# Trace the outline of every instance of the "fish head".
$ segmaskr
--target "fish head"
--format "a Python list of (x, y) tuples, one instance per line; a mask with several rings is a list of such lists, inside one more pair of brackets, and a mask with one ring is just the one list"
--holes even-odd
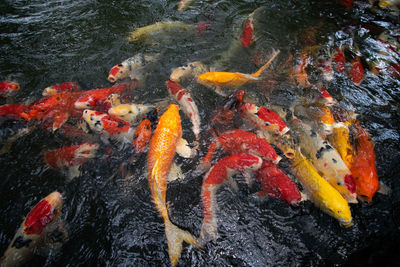
[(192, 62), (187, 64), (187, 65), (179, 67), (173, 70), (170, 76), (170, 80), (179, 83), (186, 79), (190, 77), (195, 77), (203, 73), (207, 72), (207, 69), (205, 65), (199, 61), (195, 61), (197, 62)]
[(107, 111), (113, 107), (121, 104), (121, 98), (120, 94), (110, 94), (108, 98), (104, 101), (104, 107)]
[(168, 108), (163, 114), (160, 118), (159, 123), (157, 127), (158, 130), (159, 126), (161, 128), (166, 128), (170, 129), (173, 133), (176, 133), (178, 138), (180, 138), (182, 133), (181, 124), (181, 119), (179, 113), (179, 108), (178, 106), (174, 104), (170, 104)]
[(45, 228), (58, 218), (61, 216), (63, 200), (62, 202), (62, 195), (58, 192), (53, 192), (39, 202), (28, 214), (25, 220), (24, 224), (24, 228), (23, 233), (30, 235), (41, 235)]
[(93, 94), (88, 94), (79, 98), (75, 101), (74, 106), (77, 109), (83, 109), (96, 106), (96, 101), (92, 95)]
[(0, 82), (0, 90), (3, 92), (13, 93), (19, 90), (20, 89), (20, 85), (16, 82), (12, 81), (4, 81)]
[(109, 109), (108, 114), (119, 119), (126, 121), (134, 121), (136, 118), (138, 114), (137, 109), (132, 106), (134, 105), (126, 104), (122, 104), (113, 107)]
[(102, 119), (108, 114), (97, 111), (87, 109), (83, 111), (82, 117), (89, 127), (92, 130), (96, 132), (101, 132), (104, 128), (104, 124), (102, 121)]
[(122, 65), (124, 64), (119, 64), (112, 67), (112, 68), (109, 73), (108, 80), (113, 83), (117, 81), (118, 80), (125, 78), (128, 76), (128, 72), (126, 66)]
[(260, 107), (257, 112), (257, 113), (259, 117), (260, 118), (265, 121), (265, 123), (269, 125), (273, 124), (278, 126), (279, 132), (280, 134), (284, 134), (288, 132), (289, 130), (288, 126), (286, 124), (279, 115), (272, 110), (265, 107)]
[(349, 227), (353, 225), (354, 224), (352, 219), (351, 212), (349, 208), (345, 208), (339, 203), (330, 202), (333, 204), (328, 207), (329, 206), (322, 206), (321, 209), (326, 213), (339, 221), (341, 225), (345, 227)]
[(95, 155), (99, 147), (99, 145), (97, 144), (87, 143), (83, 143), (85, 144), (80, 145), (78, 149), (75, 152), (75, 157), (78, 158), (88, 158), (86, 159), (94, 158)]

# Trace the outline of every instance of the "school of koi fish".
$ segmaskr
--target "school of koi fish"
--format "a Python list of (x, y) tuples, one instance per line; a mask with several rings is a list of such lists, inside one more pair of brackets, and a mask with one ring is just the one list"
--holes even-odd
[[(19, 104), (13, 103), (0, 105), (0, 115), (5, 131), (1, 133), (1, 154), (8, 153), (13, 144), (36, 129), (69, 136), (79, 137), (80, 143), (43, 152), (43, 163), (65, 175), (67, 182), (82, 176), (81, 167), (89, 161), (94, 161), (99, 149), (105, 148), (110, 155), (129, 150), (116, 174), (127, 180), (135, 179), (132, 173), (140, 155), (146, 154), (146, 174), (152, 200), (164, 222), (170, 263), (173, 267), (178, 264), (184, 242), (200, 250), (208, 243), (218, 239), (218, 190), (225, 184), (237, 189), (237, 180), (243, 178), (250, 189), (257, 182), (260, 190), (253, 195), (258, 198), (273, 197), (295, 207), (308, 200), (323, 212), (337, 220), (344, 228), (354, 225), (350, 206), (359, 202), (373, 202), (377, 192), (386, 194), (391, 190), (379, 181), (376, 166), (373, 138), (358, 120), (355, 111), (346, 108), (328, 92), (330, 82), (340, 75), (358, 86), (364, 82), (367, 72), (373, 75), (388, 75), (397, 80), (400, 76), (399, 37), (390, 30), (372, 29), (376, 37), (371, 42), (383, 57), (372, 59), (362, 53), (357, 44), (352, 42), (351, 28), (338, 40), (332, 38), (329, 43), (319, 44), (311, 37), (303, 41), (303, 50), (285, 56), (277, 46), (262, 55), (257, 52), (252, 59), (258, 68), (252, 73), (243, 73), (219, 68), (219, 63), (209, 65), (201, 61), (189, 62), (173, 69), (164, 86), (171, 97), (163, 101), (152, 103), (132, 103), (136, 88), (146, 87), (150, 82), (146, 76), (163, 55), (138, 53), (110, 68), (107, 80), (114, 85), (107, 88), (83, 90), (78, 82), (70, 81), (49, 86), (43, 90), (43, 97), (30, 103)], [(63, 202), (61, 194), (56, 191), (41, 200), (26, 216), (0, 261), (0, 266), (18, 266), (27, 263), (43, 244), (59, 250), (68, 235), (61, 220)], [(194, 171), (202, 182), (200, 199), (204, 218), (198, 237), (174, 224), (170, 217), (167, 196), (168, 182), (185, 177), (176, 161), (177, 157), (200, 160)], [(126, 38), (130, 43), (141, 42), (153, 46), (158, 33), (203, 32), (212, 26), (208, 23), (200, 23), (196, 26), (177, 21), (164, 21), (137, 29)], [(258, 19), (267, 7), (259, 7), (244, 19), (239, 36), (231, 51), (242, 49), (253, 50), (259, 38)], [(294, 89), (307, 93), (284, 105), (270, 104), (268, 93), (277, 81), (271, 73), (285, 75)], [(209, 89), (223, 99), (210, 120), (206, 122), (192, 92), (200, 87)], [(0, 82), (0, 96), (7, 101), (23, 89), (16, 81), (5, 80)], [(375, 7), (397, 12), (398, 1), (375, 1)], [(190, 119), (192, 136), (184, 140), (181, 120)], [(267, 101), (259, 101), (246, 89), (249, 84), (254, 85)], [(195, 1), (181, 0), (178, 6), (179, 11), (187, 10)], [(352, 8), (353, 1), (337, 1), (348, 9)], [(278, 66), (275, 61), (279, 58), (286, 63)], [(319, 31), (316, 25), (314, 35)]]

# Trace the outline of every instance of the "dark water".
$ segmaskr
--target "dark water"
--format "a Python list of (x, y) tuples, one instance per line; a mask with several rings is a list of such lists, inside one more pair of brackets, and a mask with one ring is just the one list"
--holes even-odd
[[(171, 69), (190, 61), (218, 62), (230, 43), (236, 39), (242, 20), (255, 9), (261, 6), (268, 7), (262, 30), (263, 37), (257, 43), (256, 49), (267, 54), (274, 48), (282, 51), (274, 67), (282, 66), (290, 53), (298, 54), (304, 46), (304, 40), (317, 24), (315, 43), (322, 44), (344, 40), (356, 42), (365, 58), (377, 55), (373, 48), (376, 24), (392, 30), (394, 35), (399, 28), (398, 18), (383, 11), (374, 14), (364, 2), (358, 2), (352, 10), (347, 10), (333, 1), (196, 1), (190, 9), (182, 13), (176, 11), (178, 1), (0, 1), (0, 79), (10, 76), (21, 84), (21, 90), (14, 101), (23, 102), (39, 98), (43, 89), (50, 85), (66, 81), (76, 81), (86, 89), (111, 86), (106, 79), (110, 67), (139, 52), (162, 52), (163, 56), (157, 67), (151, 71), (146, 88), (137, 91), (133, 98), (141, 102), (150, 103), (168, 96), (165, 84)], [(225, 186), (218, 193), (218, 225), (219, 239), (200, 250), (185, 246), (182, 252), (181, 265), (244, 266), (278, 266), (353, 265), (360, 266), (380, 264), (395, 265), (400, 259), (400, 238), (399, 234), (400, 214), (399, 80), (388, 75), (377, 75), (367, 72), (365, 81), (358, 88), (344, 75), (337, 75), (327, 88), (343, 107), (353, 109), (360, 115), (359, 120), (373, 137), (377, 159), (377, 168), (380, 179), (394, 191), (389, 196), (377, 194), (371, 204), (363, 203), (351, 206), (355, 226), (343, 229), (336, 221), (307, 202), (295, 209), (276, 199), (262, 201), (254, 199), (244, 184), (237, 193)], [(108, 177), (118, 168), (124, 155), (124, 151), (116, 151), (109, 157), (102, 146), (98, 158), (82, 166), (85, 174), (67, 184), (63, 174), (47, 168), (42, 159), (42, 151), (56, 148), (76, 142), (57, 134), (52, 134), (37, 128), (33, 133), (20, 139), (14, 144), (10, 153), (0, 157), (0, 255), (4, 252), (23, 218), (39, 200), (54, 190), (60, 191), (64, 198), (63, 217), (69, 231), (69, 239), (60, 251), (46, 257), (36, 256), (28, 265), (64, 266), (89, 265), (169, 266), (168, 255), (163, 223), (152, 203), (144, 171), (145, 155), (134, 170), (135, 180), (128, 186), (119, 178), (107, 182)], [(198, 236), (202, 220), (200, 192), (202, 177), (192, 175), (198, 159), (180, 161), (186, 176), (185, 181), (169, 183), (167, 198), (170, 202), (170, 215), (173, 222)], [(193, 24), (202, 21), (209, 21), (212, 28), (194, 37), (179, 36), (175, 41), (158, 46), (128, 43), (125, 39), (127, 33), (138, 27), (165, 20), (178, 20)], [(199, 86), (192, 93), (199, 105), (204, 130), (212, 110), (224, 100), (210, 90)], [(251, 51), (240, 51), (223, 64), (226, 70), (250, 73), (256, 69), (251, 60)], [(294, 90), (301, 90), (289, 83), (284, 73), (276, 73), (280, 82), (270, 98), (278, 104), (294, 97)], [(183, 118), (184, 136), (191, 138), (190, 120)], [(249, 86), (249, 94), (254, 98), (261, 97), (256, 86)]]

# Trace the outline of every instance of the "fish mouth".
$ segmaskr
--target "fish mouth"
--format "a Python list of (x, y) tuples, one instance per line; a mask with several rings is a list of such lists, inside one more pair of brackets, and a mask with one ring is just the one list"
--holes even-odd
[(113, 83), (117, 80), (116, 79), (114, 76), (110, 75), (109, 74), (108, 79), (109, 81)]
[(347, 228), (348, 227), (350, 227), (354, 225), (354, 223), (351, 219), (350, 221), (341, 221), (341, 225), (342, 225)]

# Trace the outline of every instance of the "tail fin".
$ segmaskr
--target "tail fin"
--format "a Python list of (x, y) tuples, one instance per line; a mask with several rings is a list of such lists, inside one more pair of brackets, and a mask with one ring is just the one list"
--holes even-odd
[(276, 57), (280, 52), (280, 50), (276, 50), (278, 51), (273, 51), (273, 52), (270, 58), (266, 64), (261, 67), (258, 71), (252, 74), (251, 75), (251, 76), (258, 77), (267, 69), (268, 69), (270, 65)]
[(175, 266), (178, 262), (180, 258), (181, 254), (182, 246), (182, 242), (185, 241), (187, 243), (192, 245), (195, 244), (196, 238), (187, 231), (181, 229), (168, 220), (165, 220), (165, 231), (168, 244), (168, 251), (172, 267), (173, 266)]

